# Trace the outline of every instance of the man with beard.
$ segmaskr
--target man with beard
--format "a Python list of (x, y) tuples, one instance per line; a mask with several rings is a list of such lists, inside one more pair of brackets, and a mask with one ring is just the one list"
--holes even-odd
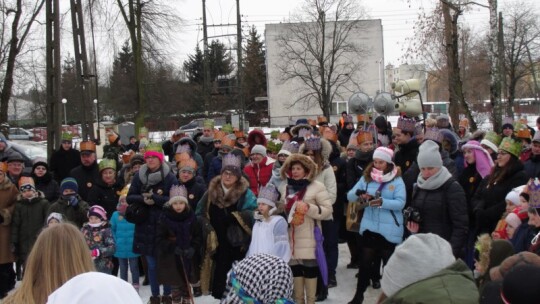
[(531, 178), (540, 177), (540, 132), (536, 132), (536, 133), (532, 141), (530, 158), (526, 161), (524, 165), (525, 169), (526, 172), (530, 179)]
[(79, 186), (78, 193), (83, 200), (87, 201), (89, 192), (93, 188), (95, 184), (100, 178), (99, 170), (97, 161), (96, 150), (96, 144), (92, 141), (84, 141), (80, 143), (80, 150), (81, 164), (70, 171), (70, 176), (74, 178)]
[(393, 135), (395, 136), (396, 143), (398, 144), (399, 148), (398, 152), (396, 152), (394, 158), (394, 162), (396, 166), (400, 167), (402, 174), (407, 171), (416, 159), (418, 152), (419, 145), (414, 137), (415, 127), (415, 120), (401, 117), (398, 120), (397, 127)]
[(50, 163), (50, 169), (53, 174), (54, 178), (58, 184), (65, 178), (69, 176), (71, 170), (81, 164), (81, 159), (79, 151), (72, 147), (72, 135), (68, 133), (62, 133), (61, 145), (57, 151), (53, 152)]

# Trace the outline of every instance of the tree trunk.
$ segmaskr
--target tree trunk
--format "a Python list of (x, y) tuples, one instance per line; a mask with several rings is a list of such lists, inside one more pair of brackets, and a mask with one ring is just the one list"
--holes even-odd
[(500, 94), (499, 70), (497, 49), (498, 33), (497, 4), (497, 0), (489, 0), (489, 9), (490, 19), (489, 50), (488, 55), (490, 63), (490, 102), (492, 106), (492, 116), (491, 118), (493, 126), (493, 131), (500, 132), (502, 127), (502, 116)]

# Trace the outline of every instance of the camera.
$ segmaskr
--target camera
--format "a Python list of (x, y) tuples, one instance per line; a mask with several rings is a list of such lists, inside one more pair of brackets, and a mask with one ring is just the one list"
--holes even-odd
[(420, 223), (422, 220), (421, 214), (418, 208), (412, 207), (411, 206), (406, 208), (403, 211), (404, 222), (406, 222), (411, 221), (416, 223)]

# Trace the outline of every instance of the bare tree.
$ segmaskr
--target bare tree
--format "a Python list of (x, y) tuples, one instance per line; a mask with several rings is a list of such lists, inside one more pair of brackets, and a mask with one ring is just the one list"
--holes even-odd
[[(347, 89), (347, 85), (354, 84), (353, 80), (362, 67), (359, 61), (350, 59), (366, 56), (369, 52), (367, 47), (362, 45), (350, 38), (352, 32), (357, 30), (362, 26), (360, 20), (365, 15), (363, 10), (355, 0), (305, 0), (299, 14), (292, 18), (289, 30), (284, 34), (277, 38), (278, 44), (282, 50), (281, 54), (282, 62), (278, 65), (283, 81), (298, 80), (303, 86), (301, 96), (290, 105), (291, 107), (298, 103), (302, 103), (308, 107), (318, 105), (326, 117), (330, 118), (332, 101), (339, 93), (340, 89)], [(348, 88), (350, 92), (354, 88)]]
[[(0, 122), (7, 122), (8, 118), (8, 106), (13, 90), (15, 70), (17, 58), (24, 46), (26, 39), (30, 33), (31, 29), (45, 2), (44, 0), (37, 1), (33, 0), (29, 1), (18, 0), (14, 1), (9, 1), (1, 0), (0, 3), (0, 23), (1, 27), (0, 50), (0, 69), (2, 72), (2, 85), (0, 93)], [(5, 32), (9, 30), (9, 35)]]

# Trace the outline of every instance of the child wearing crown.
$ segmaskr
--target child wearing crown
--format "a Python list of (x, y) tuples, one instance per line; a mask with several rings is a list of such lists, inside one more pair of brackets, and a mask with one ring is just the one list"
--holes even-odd
[(273, 184), (268, 184), (259, 191), (259, 195), (257, 199), (258, 207), (254, 213), (254, 217), (256, 221), (253, 228), (251, 243), (247, 255), (249, 256), (261, 253), (267, 253), (281, 258), (286, 262), (290, 262), (291, 252), (288, 235), (288, 224), (284, 217), (280, 215), (280, 210), (283, 209), (281, 203), (278, 208), (277, 203), (279, 200), (279, 192)]
[[(158, 254), (157, 257), (157, 269), (158, 283), (171, 286), (172, 303), (185, 304), (193, 302), (193, 296), (201, 296), (199, 275), (200, 271), (200, 249), (202, 241), (202, 233), (201, 228), (197, 221), (194, 211), (188, 202), (188, 196), (187, 189), (182, 185), (173, 185), (170, 191), (170, 200), (164, 205), (163, 212), (159, 220), (156, 237)], [(193, 295), (191, 292), (191, 287), (193, 287)]]

